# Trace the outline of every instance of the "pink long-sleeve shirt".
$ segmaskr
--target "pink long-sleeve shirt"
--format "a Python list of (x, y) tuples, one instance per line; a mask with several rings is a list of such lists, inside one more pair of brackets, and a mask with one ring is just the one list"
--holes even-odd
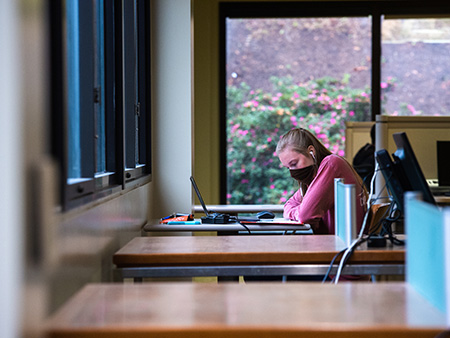
[(356, 196), (356, 208), (357, 226), (358, 232), (363, 222), (366, 201), (364, 192), (362, 187), (358, 181), (349, 163), (339, 156), (333, 154), (325, 157), (322, 161), (320, 165), (316, 176), (311, 183), (303, 197), (302, 197), (300, 189), (285, 203), (283, 217), (285, 218), (300, 221), (306, 224), (310, 224), (315, 234), (335, 234), (335, 224), (334, 215), (335, 211), (334, 204), (334, 178), (343, 178), (345, 184), (355, 184)]

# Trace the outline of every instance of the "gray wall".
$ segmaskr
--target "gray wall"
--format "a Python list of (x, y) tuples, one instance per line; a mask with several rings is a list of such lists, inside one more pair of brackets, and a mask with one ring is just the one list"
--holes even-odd
[(5, 0), (0, 2), (0, 103), (0, 155), (4, 177), (0, 197), (1, 224), (0, 267), (2, 274), (0, 328), (0, 337), (38, 337), (43, 319), (56, 309), (84, 284), (90, 282), (108, 282), (112, 280), (112, 255), (131, 238), (141, 234), (141, 228), (147, 220), (160, 217), (174, 211), (191, 211), (191, 188), (189, 178), (192, 171), (190, 11), (190, 0), (152, 0), (152, 88), (153, 92), (152, 139), (152, 181), (137, 188), (122, 191), (105, 199), (61, 214), (56, 203), (58, 175), (57, 166), (49, 156), (48, 99), (48, 79), (46, 18), (44, 0), (26, 1)]
[(1, 48), (0, 57), (0, 147), (1, 170), (4, 177), (0, 194), (0, 213), (1, 217), (0, 232), (0, 262), (1, 280), (0, 297), (2, 305), (0, 311), (0, 337), (12, 337), (18, 332), (20, 325), (20, 318), (21, 280), (23, 269), (21, 253), (22, 241), (22, 198), (21, 187), (22, 165), (20, 148), (22, 135), (21, 128), (22, 113), (19, 95), (19, 84), (17, 73), (19, 68), (17, 36), (17, 7), (15, 1), (0, 1), (0, 44)]

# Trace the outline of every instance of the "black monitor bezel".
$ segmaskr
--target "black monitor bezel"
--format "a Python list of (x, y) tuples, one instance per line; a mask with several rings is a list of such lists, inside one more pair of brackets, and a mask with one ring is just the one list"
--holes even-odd
[(450, 155), (450, 141), (445, 140), (441, 141), (436, 141), (437, 165), (437, 172), (438, 182), (439, 186), (450, 186), (450, 171), (447, 169), (450, 168), (450, 157), (447, 155)]
[(403, 187), (404, 191), (415, 191), (421, 193), (423, 201), (433, 204), (436, 204), (434, 197), (431, 191), (423, 173), (407, 136), (405, 132), (393, 133), (393, 138), (396, 145), (397, 149), (392, 156), (394, 160), (395, 167), (404, 175), (406, 182)]
[(383, 175), (385, 182), (387, 188), (392, 199), (397, 205), (397, 209), (403, 212), (404, 210), (404, 199), (403, 199), (405, 191), (404, 189), (405, 183), (401, 181), (401, 179), (397, 169), (389, 154), (384, 148), (380, 150), (375, 152), (375, 158)]

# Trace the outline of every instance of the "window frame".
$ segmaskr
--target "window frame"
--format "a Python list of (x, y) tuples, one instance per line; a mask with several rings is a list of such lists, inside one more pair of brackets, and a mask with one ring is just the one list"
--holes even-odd
[[(94, 1), (79, 1), (79, 9), (84, 21), (79, 23), (79, 36), (86, 40), (80, 48), (80, 68), (83, 72), (80, 76), (85, 82), (80, 87), (80, 141), (82, 152), (80, 161), (81, 173), (80, 178), (69, 178), (69, 129), (68, 125), (70, 116), (67, 94), (69, 90), (68, 71), (66, 44), (66, 15), (64, 2), (52, 1), (48, 4), (50, 40), (49, 55), (51, 73), (50, 78), (51, 95), (50, 99), (51, 119), (50, 151), (59, 164), (60, 174), (60, 204), (63, 211), (88, 204), (115, 193), (119, 193), (125, 189), (132, 189), (151, 181), (151, 148), (150, 101), (150, 0), (98, 0), (102, 6), (103, 26), (99, 30), (104, 32), (103, 45), (97, 48), (103, 49), (98, 64), (93, 60), (96, 54), (94, 50), (95, 30)], [(143, 99), (140, 111), (139, 135), (131, 146), (124, 134), (137, 129), (135, 125), (126, 125), (124, 103), (129, 95), (125, 88), (125, 70), (129, 65), (124, 55), (129, 51), (125, 43), (124, 20), (132, 21), (140, 38), (131, 40), (139, 49), (141, 62), (135, 71), (143, 79), (135, 85)], [(99, 109), (99, 103), (104, 106), (104, 168), (97, 173), (95, 108)], [(138, 145), (141, 156), (139, 165), (134, 164), (125, 166), (126, 151), (133, 151)], [(96, 65), (104, 68), (99, 71), (104, 73), (104, 89), (95, 83), (97, 70)], [(130, 3), (137, 8), (131, 15), (124, 8)]]
[(319, 4), (315, 1), (296, 1), (290, 2), (286, 1), (278, 2), (273, 1), (261, 2), (223, 2), (219, 3), (219, 97), (219, 125), (220, 135), (219, 146), (220, 176), (219, 200), (220, 204), (226, 204), (227, 184), (227, 167), (226, 163), (227, 155), (226, 151), (227, 145), (226, 122), (227, 108), (226, 103), (226, 18), (287, 18), (298, 17), (302, 18), (315, 17), (339, 17), (372, 16), (372, 30), (371, 111), (372, 121), (375, 121), (377, 115), (381, 115), (381, 60), (382, 56), (381, 49), (382, 38), (381, 33), (382, 17), (399, 16), (438, 16), (444, 14), (450, 14), (450, 4), (443, 4), (439, 1), (431, 0), (424, 3), (416, 0), (412, 1), (405, 0), (389, 1), (374, 0), (376, 1), (324, 1)]

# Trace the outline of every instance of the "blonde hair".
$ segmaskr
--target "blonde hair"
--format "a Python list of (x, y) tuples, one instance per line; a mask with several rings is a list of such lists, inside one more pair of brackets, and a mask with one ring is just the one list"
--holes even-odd
[(288, 147), (294, 151), (307, 156), (309, 155), (308, 147), (313, 146), (315, 150), (315, 156), (316, 164), (319, 165), (325, 157), (332, 153), (318, 140), (316, 136), (309, 131), (302, 128), (297, 128), (289, 131), (281, 136), (276, 148), (276, 154), (278, 155), (282, 152)]
[[(317, 138), (316, 136), (309, 131), (302, 128), (297, 128), (289, 131), (281, 136), (276, 148), (276, 154), (278, 155), (282, 152), (288, 147), (292, 150), (301, 154), (308, 156), (309, 154), (308, 147), (313, 146), (315, 150), (315, 161), (317, 166), (319, 166), (323, 159), (327, 156), (332, 154)], [(367, 190), (361, 178), (350, 163), (344, 159), (350, 167), (358, 183), (361, 187), (366, 198), (367, 196)], [(304, 188), (301, 184), (302, 192), (306, 191), (305, 186)]]

